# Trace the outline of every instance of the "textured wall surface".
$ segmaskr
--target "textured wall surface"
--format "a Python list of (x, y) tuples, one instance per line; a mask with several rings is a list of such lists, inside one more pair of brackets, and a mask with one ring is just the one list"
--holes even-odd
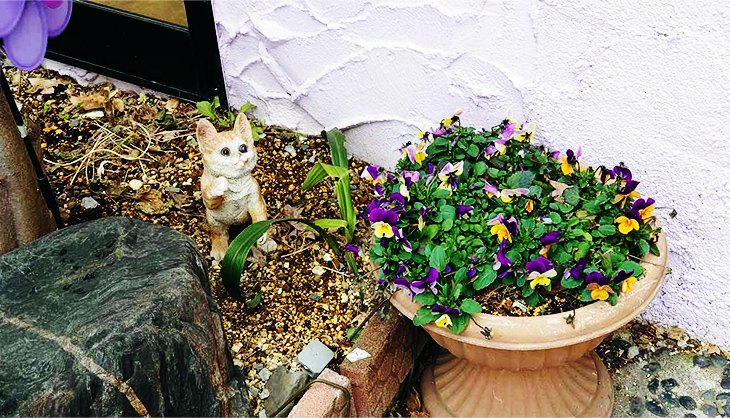
[[(399, 145), (461, 107), (464, 121), (475, 127), (492, 127), (506, 112), (537, 122), (537, 140), (561, 150), (582, 146), (586, 163), (611, 165), (623, 160), (642, 182), (639, 191), (658, 200), (659, 212), (671, 246), (670, 262), (673, 272), (658, 300), (654, 302), (645, 316), (664, 324), (681, 326), (697, 336), (730, 348), (730, 277), (727, 273), (730, 254), (730, 129), (730, 71), (726, 70), (730, 57), (730, 9), (724, 0), (679, 0), (670, 3), (657, 0), (562, 2), (555, 0), (460, 1), (432, 0), (385, 1), (348, 0), (340, 3), (323, 0), (213, 0), (229, 99), (236, 105), (249, 101), (257, 105), (256, 115), (271, 124), (278, 124), (310, 133), (335, 127), (347, 129), (348, 151), (371, 162), (391, 165), (396, 161)], [(669, 220), (670, 207), (680, 214)]]

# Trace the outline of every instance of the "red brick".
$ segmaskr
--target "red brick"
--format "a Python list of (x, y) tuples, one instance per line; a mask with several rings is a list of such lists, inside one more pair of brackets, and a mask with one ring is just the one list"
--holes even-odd
[[(346, 416), (346, 408), (347, 404), (346, 395), (339, 389), (323, 383), (314, 382), (310, 387), (289, 415), (288, 418), (302, 418), (315, 417), (319, 418), (342, 417)], [(351, 381), (345, 377), (338, 374), (329, 369), (325, 369), (319, 376), (318, 379), (325, 380), (337, 384), (346, 388), (352, 393)], [(357, 417), (356, 407), (351, 397), (349, 417)]]
[(355, 347), (366, 350), (372, 357), (352, 363), (345, 359), (340, 368), (341, 373), (352, 382), (354, 399), (358, 411), (361, 416), (382, 416), (383, 410), (391, 404), (401, 383), (408, 374), (411, 368), (411, 346), (404, 343), (413, 341), (413, 333), (415, 329), (410, 320), (404, 317), (396, 309), (392, 309), (383, 321), (378, 317), (373, 317), (364, 327), (361, 335), (355, 343)]

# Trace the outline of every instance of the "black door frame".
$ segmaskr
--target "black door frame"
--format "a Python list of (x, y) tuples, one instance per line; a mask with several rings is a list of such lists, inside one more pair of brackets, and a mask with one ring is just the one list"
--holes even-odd
[(225, 84), (221, 65), (211, 1), (207, 0), (184, 0), (188, 24), (187, 28), (82, 0), (74, 0), (72, 16), (68, 26), (59, 37), (49, 39), (47, 58), (174, 96), (193, 101), (209, 100), (218, 95), (222, 106), (227, 107)]

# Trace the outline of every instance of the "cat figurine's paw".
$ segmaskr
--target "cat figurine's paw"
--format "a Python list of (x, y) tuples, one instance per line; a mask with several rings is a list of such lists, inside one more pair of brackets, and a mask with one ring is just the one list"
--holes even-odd
[(265, 233), (257, 242), (257, 246), (262, 252), (267, 253), (271, 253), (277, 249), (278, 245), (274, 240), (270, 238)]
[(229, 182), (227, 178), (221, 176), (216, 179), (212, 186), (210, 190), (210, 197), (216, 197), (223, 196), (229, 188)]

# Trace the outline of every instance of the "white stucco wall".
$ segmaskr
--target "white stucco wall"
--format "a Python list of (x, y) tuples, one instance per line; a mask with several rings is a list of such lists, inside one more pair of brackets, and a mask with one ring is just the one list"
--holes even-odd
[[(373, 0), (213, 0), (229, 98), (236, 106), (248, 101), (258, 105), (257, 116), (269, 122), (311, 133), (335, 127), (346, 129), (349, 151), (371, 162), (392, 165), (399, 155), (394, 151), (419, 130), (426, 129), (458, 108), (464, 109), (463, 121), (473, 126), (492, 127), (509, 110), (538, 124), (537, 139), (556, 149), (583, 147), (585, 161), (592, 164), (626, 163), (641, 182), (640, 192), (657, 200), (670, 243), (672, 276), (645, 316), (667, 325), (678, 325), (698, 337), (730, 348), (730, 275), (727, 267), (730, 256), (730, 32), (730, 9), (725, 0), (618, 0), (610, 2), (523, 1)], [(678, 218), (668, 219), (669, 207), (678, 210)]]

